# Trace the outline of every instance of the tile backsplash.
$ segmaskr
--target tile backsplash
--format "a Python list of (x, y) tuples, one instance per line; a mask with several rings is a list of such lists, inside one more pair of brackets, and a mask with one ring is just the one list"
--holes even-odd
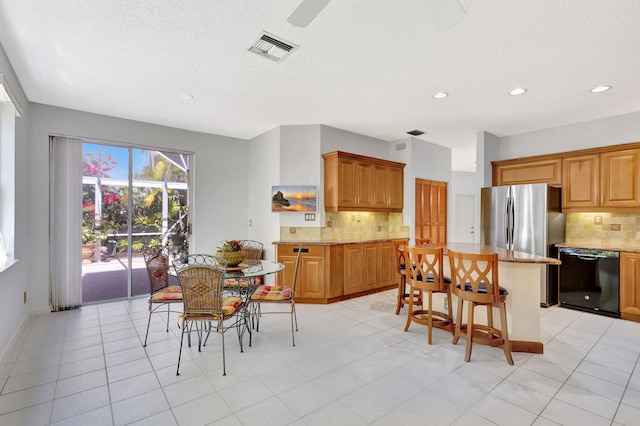
[(640, 239), (640, 213), (607, 213), (597, 212), (595, 213), (568, 213), (566, 219), (566, 234), (565, 238), (568, 243), (582, 243), (612, 245), (632, 245), (637, 244)]
[(409, 238), (410, 228), (403, 225), (403, 213), (344, 212), (326, 212), (325, 217), (325, 227), (297, 227), (293, 228), (285, 227), (280, 227), (280, 241), (362, 241), (395, 238)]

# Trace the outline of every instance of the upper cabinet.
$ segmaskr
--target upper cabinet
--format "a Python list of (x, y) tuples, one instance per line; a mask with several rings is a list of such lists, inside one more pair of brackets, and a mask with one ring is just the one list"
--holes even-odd
[(404, 201), (403, 197), (404, 189), (404, 170), (405, 164), (338, 151), (323, 154), (324, 162), (324, 197), (325, 211), (361, 211), (384, 212), (402, 212)]
[(551, 159), (527, 160), (516, 160), (508, 163), (504, 162), (500, 164), (496, 163), (493, 168), (493, 185), (497, 186), (519, 184), (542, 183), (548, 183), (551, 185), (560, 186), (562, 182), (561, 165), (561, 158), (553, 158)]
[(616, 211), (621, 212), (640, 211), (640, 143), (626, 144), (532, 157), (493, 162), (493, 185), (503, 185), (533, 183), (545, 183), (562, 187), (562, 209), (566, 212), (595, 211)]
[(633, 149), (570, 157), (563, 158), (563, 209), (570, 211), (609, 210), (621, 208), (640, 208), (640, 175), (639, 171), (640, 159), (640, 149)]

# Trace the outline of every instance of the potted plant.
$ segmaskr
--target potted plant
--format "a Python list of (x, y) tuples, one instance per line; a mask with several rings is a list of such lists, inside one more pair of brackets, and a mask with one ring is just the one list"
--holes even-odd
[(240, 240), (225, 240), (222, 245), (217, 248), (216, 256), (223, 259), (227, 261), (227, 266), (233, 267), (237, 266), (244, 260), (245, 256), (243, 249), (242, 244)]
[(187, 221), (186, 208), (181, 208), (180, 217), (169, 233), (166, 246), (171, 249), (171, 253), (176, 257), (181, 258), (188, 256), (189, 252), (189, 237), (191, 234), (191, 224)]
[(82, 261), (90, 260), (94, 250), (95, 242), (95, 236), (90, 226), (83, 226), (82, 231)]

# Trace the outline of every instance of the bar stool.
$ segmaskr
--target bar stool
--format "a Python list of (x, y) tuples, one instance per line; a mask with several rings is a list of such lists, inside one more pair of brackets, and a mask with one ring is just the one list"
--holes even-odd
[[(400, 248), (408, 245), (408, 239), (399, 239), (397, 240), (392, 240), (393, 250), (395, 257), (397, 270), (400, 277), (398, 285), (396, 313), (398, 316), (402, 306), (409, 303), (409, 297), (410, 293), (407, 293), (406, 286), (406, 253)], [(422, 293), (413, 294), (414, 303), (418, 305), (422, 305)]]
[[(414, 309), (413, 299), (409, 300), (408, 316), (404, 331), (408, 331), (411, 321), (428, 326), (428, 343), (432, 345), (432, 328), (436, 327), (445, 329), (453, 333), (454, 329), (450, 285), (451, 281), (443, 276), (443, 247), (405, 247), (406, 255), (407, 272), (406, 277), (411, 293), (418, 291), (422, 293), (426, 291), (428, 303), (426, 309)], [(448, 313), (433, 310), (433, 293), (446, 293)]]
[[(448, 250), (453, 290), (458, 299), (458, 304), (455, 331), (452, 344), (456, 344), (461, 336), (466, 339), (465, 361), (469, 362), (471, 357), (472, 343), (476, 343), (502, 347), (508, 363), (514, 365), (511, 353), (511, 345), (508, 337), (506, 307), (507, 290), (499, 286), (498, 277), (498, 254), (478, 254), (462, 253)], [(474, 308), (479, 305), (487, 307), (487, 325), (474, 324)], [(494, 328), (492, 307), (499, 307), (501, 330)], [(468, 301), (468, 311), (467, 324), (462, 324), (463, 301)]]

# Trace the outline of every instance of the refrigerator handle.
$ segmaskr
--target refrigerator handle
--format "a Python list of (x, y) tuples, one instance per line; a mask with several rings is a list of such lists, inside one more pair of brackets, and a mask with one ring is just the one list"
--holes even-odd
[(508, 250), (509, 246), (509, 240), (510, 218), (510, 206), (511, 198), (507, 196), (506, 200), (504, 224), (505, 223), (505, 246)]
[(511, 209), (510, 230), (510, 244), (509, 249), (512, 250), (514, 249), (515, 220), (515, 202), (512, 197), (511, 202)]

